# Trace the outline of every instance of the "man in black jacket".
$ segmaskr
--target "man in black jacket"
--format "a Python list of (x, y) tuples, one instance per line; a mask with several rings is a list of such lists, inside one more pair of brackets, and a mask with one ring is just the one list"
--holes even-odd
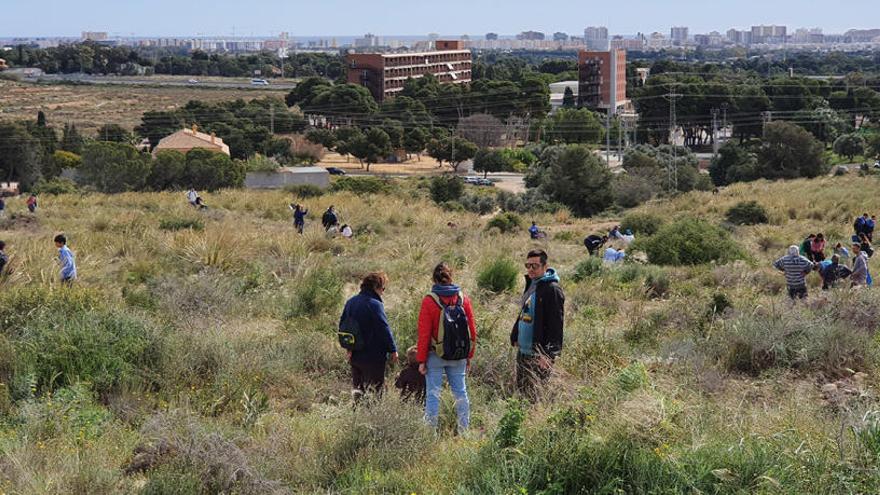
[(542, 250), (534, 250), (528, 253), (525, 265), (527, 270), (526, 281), (526, 288), (522, 297), (520, 311), (511, 333), (511, 344), (518, 349), (516, 373), (516, 388), (532, 400), (536, 400), (539, 395), (539, 389), (550, 375), (555, 358), (560, 355), (563, 343), (564, 305), (565, 297), (555, 270), (547, 266), (547, 254)]
[(590, 256), (598, 254), (600, 250), (605, 244), (608, 240), (608, 236), (599, 236), (594, 234), (585, 238), (584, 243), (585, 246), (588, 250)]

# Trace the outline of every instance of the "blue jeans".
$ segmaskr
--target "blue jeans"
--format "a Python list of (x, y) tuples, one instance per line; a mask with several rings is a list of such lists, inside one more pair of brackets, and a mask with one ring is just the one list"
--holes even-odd
[(469, 401), (466, 388), (466, 376), (467, 360), (447, 361), (440, 358), (434, 353), (430, 351), (427, 363), (426, 386), (426, 416), (428, 423), (435, 427), (438, 423), (440, 397), (443, 381), (443, 374), (445, 373), (455, 400), (455, 408), (458, 419), (459, 430), (467, 429), (469, 425)]

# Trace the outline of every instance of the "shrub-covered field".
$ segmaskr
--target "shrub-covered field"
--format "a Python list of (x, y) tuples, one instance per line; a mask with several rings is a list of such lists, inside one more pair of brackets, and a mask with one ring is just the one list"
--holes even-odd
[[(20, 494), (530, 493), (876, 493), (880, 488), (880, 401), (877, 397), (880, 296), (872, 290), (819, 292), (818, 276), (810, 275), (811, 298), (793, 306), (784, 295), (784, 277), (769, 264), (811, 232), (823, 232), (832, 244), (847, 239), (855, 214), (878, 211), (877, 178), (848, 176), (781, 183), (757, 182), (732, 186), (717, 194), (696, 192), (649, 204), (616, 217), (576, 220), (567, 211), (522, 218), (522, 227), (509, 234), (487, 226), (492, 217), (442, 209), (431, 202), (429, 188), (412, 181), (364, 188), (352, 183), (320, 196), (294, 199), (289, 192), (223, 191), (206, 196), (207, 212), (192, 210), (181, 193), (43, 196), (37, 216), (24, 215), (23, 199), (10, 200), (0, 230), (13, 271), (0, 282), (0, 492)], [(473, 298), (480, 337), (469, 379), (473, 429), (456, 437), (452, 397), (445, 393), (438, 434), (425, 427), (420, 406), (400, 401), (392, 387), (382, 400), (353, 409), (345, 357), (334, 337), (341, 306), (367, 271), (382, 269), (391, 277), (384, 304), (401, 350), (414, 343), (420, 298), (430, 289), (430, 270), (440, 259), (452, 263), (457, 280)], [(547, 249), (567, 295), (565, 346), (543, 400), (531, 405), (513, 393), (514, 352), (507, 338), (516, 313), (524, 253), (536, 245)], [(582, 238), (621, 223), (633, 229), (646, 254), (631, 253), (630, 260), (656, 258), (663, 266), (630, 261), (618, 267), (587, 259)], [(64, 231), (78, 261), (79, 279), (71, 290), (59, 287), (52, 236)], [(355, 232), (353, 241), (326, 238), (320, 230), (320, 214), (332, 203)], [(730, 208), (752, 199), (765, 209), (768, 223), (739, 226), (726, 221)], [(310, 209), (305, 236), (295, 235), (287, 204), (301, 201)], [(533, 218), (549, 237), (531, 242), (525, 229)]]

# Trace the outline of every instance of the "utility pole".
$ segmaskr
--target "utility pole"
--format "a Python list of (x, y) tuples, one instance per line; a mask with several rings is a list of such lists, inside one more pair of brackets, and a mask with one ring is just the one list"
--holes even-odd
[(675, 137), (677, 125), (676, 104), (676, 100), (684, 95), (682, 95), (677, 93), (673, 82), (673, 86), (670, 92), (665, 97), (670, 101), (670, 111), (669, 132), (671, 148), (671, 160), (669, 172), (670, 180), (670, 185), (673, 190), (678, 190), (677, 167), (677, 156), (676, 141)]
[(275, 132), (274, 119), (275, 121), (274, 116), (275, 115), (274, 110), (274, 104), (270, 104), (270, 132), (273, 136)]
[(728, 125), (727, 120), (727, 113), (729, 106), (728, 102), (724, 102), (719, 106), (721, 106), (722, 114), (723, 115), (722, 120), (722, 129), (726, 130)]
[(716, 108), (712, 108), (711, 110), (713, 126), (712, 136), (713, 148), (713, 152), (714, 158), (717, 158), (719, 148), (718, 133), (718, 118), (719, 110)]
[(762, 136), (766, 137), (766, 125), (772, 122), (772, 112), (770, 111), (764, 111), (766, 112), (762, 112), (762, 119), (763, 123)]

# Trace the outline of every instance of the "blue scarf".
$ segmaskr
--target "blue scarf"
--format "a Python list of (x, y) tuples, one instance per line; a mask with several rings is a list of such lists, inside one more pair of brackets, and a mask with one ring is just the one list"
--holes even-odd
[(455, 284), (447, 285), (442, 285), (436, 284), (432, 286), (431, 291), (439, 296), (444, 297), (451, 297), (456, 295), (461, 292), (461, 288)]

